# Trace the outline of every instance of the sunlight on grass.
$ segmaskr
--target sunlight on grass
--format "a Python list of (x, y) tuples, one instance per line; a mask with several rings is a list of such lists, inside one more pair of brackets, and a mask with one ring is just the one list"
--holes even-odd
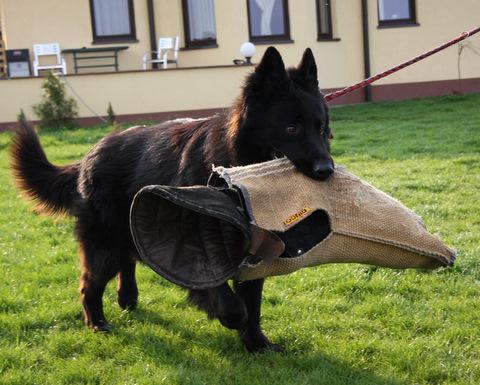
[[(333, 265), (303, 270), (290, 275), (267, 280), (263, 305), (263, 328), (272, 339), (286, 346), (288, 353), (252, 356), (245, 352), (234, 333), (207, 319), (205, 315), (186, 304), (184, 292), (143, 266), (138, 269), (140, 308), (130, 313), (122, 312), (116, 304), (114, 283), (110, 284), (105, 295), (105, 312), (115, 327), (110, 335), (94, 334), (82, 325), (78, 286), (79, 268), (71, 218), (53, 218), (32, 213), (30, 207), (13, 187), (9, 167), (8, 150), (11, 134), (0, 133), (0, 269), (0, 384), (9, 384), (316, 384), (335, 385), (480, 384), (480, 204), (480, 94), (333, 108), (331, 122), (334, 133), (333, 150), (335, 161), (403, 202), (423, 217), (428, 228), (459, 251), (456, 267), (432, 272), (391, 270), (359, 265)], [(108, 126), (69, 131), (42, 132), (41, 139), (51, 160), (59, 164), (71, 163), (82, 157), (94, 143), (111, 131)]]

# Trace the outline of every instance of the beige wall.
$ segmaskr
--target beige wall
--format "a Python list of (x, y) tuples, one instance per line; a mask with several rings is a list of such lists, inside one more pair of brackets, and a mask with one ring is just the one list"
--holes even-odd
[[(361, 59), (362, 55), (361, 36), (360, 1), (336, 1), (334, 14), (336, 35), (342, 39), (337, 42), (317, 42), (315, 2), (310, 0), (289, 0), (291, 36), (295, 43), (278, 45), (286, 64), (290, 66), (297, 64), (305, 48), (311, 47), (319, 62), (320, 82), (323, 87), (337, 87), (347, 85), (357, 80), (362, 76)], [(92, 36), (89, 0), (0, 0), (4, 4), (6, 40), (7, 48), (31, 48), (33, 44), (45, 42), (59, 42), (62, 48), (92, 47)], [(180, 51), (180, 65), (188, 67), (232, 64), (232, 59), (241, 58), (239, 51), (240, 45), (249, 39), (246, 0), (215, 0), (215, 6), (218, 48)], [(128, 45), (129, 49), (120, 53), (120, 70), (133, 70), (141, 68), (141, 58), (150, 48), (147, 9), (145, 0), (134, 0), (137, 42), (133, 43), (121, 43), (117, 45)], [(154, 0), (157, 36), (165, 36), (180, 35), (183, 47), (184, 37), (182, 8), (180, 0)], [(253, 60), (258, 61), (268, 45), (257, 45), (257, 52)], [(69, 72), (73, 71), (71, 55), (66, 56)]]
[[(418, 26), (378, 29), (377, 4), (375, 0), (369, 0), (369, 10), (371, 61), (372, 73), (380, 72), (437, 46), (457, 36), (462, 32), (480, 26), (480, 0), (463, 0), (456, 2), (448, 0), (416, 0)], [(458, 52), (457, 47), (453, 46), (427, 59), (384, 79), (376, 84), (386, 84), (457, 79), (457, 64)], [(462, 78), (468, 78), (480, 77), (480, 56), (476, 56), (472, 51), (465, 49), (462, 54), (461, 62)], [(480, 33), (468, 39), (480, 49)]]
[[(70, 48), (91, 47), (93, 39), (91, 24), (89, 0), (0, 0), (3, 4), (5, 41), (7, 49), (20, 48), (28, 48), (32, 51), (32, 44), (39, 43), (58, 42), (62, 49)], [(134, 0), (135, 4), (136, 31), (139, 43), (117, 44), (108, 45), (129, 45), (129, 50), (120, 53), (120, 70), (140, 69), (142, 55), (149, 47), (148, 38), (147, 11), (144, 5), (145, 1)], [(73, 72), (72, 56), (68, 54), (64, 56), (67, 61), (68, 72)]]
[[(69, 83), (81, 98), (85, 100), (92, 109), (101, 115), (106, 115), (106, 110), (110, 101), (116, 114), (145, 114), (155, 112), (179, 111), (217, 108), (230, 106), (239, 93), (245, 76), (253, 67), (231, 67), (206, 68), (193, 70), (137, 71), (126, 74), (120, 73), (114, 73), (99, 75), (85, 75), (71, 76), (67, 78)], [(41, 97), (41, 86), (42, 78), (25, 78), (0, 81), (0, 122), (14, 122), (21, 107), (30, 119), (36, 119), (30, 106), (39, 102)], [(93, 114), (79, 101), (79, 117), (89, 117)], [(67, 87), (67, 95), (74, 96), (71, 92)]]
[[(363, 72), (359, 66), (352, 66), (351, 62), (362, 56), (361, 35), (360, 2), (352, 1), (339, 1), (335, 3), (335, 28), (337, 35), (343, 38), (338, 42), (317, 42), (316, 10), (314, 1), (308, 0), (289, 0), (289, 7), (291, 36), (294, 43), (277, 45), (287, 66), (293, 66), (298, 63), (305, 48), (310, 47), (313, 51), (318, 61), (320, 83), (322, 87), (330, 88), (346, 85), (360, 78)], [(194, 66), (226, 64), (232, 64), (233, 58), (241, 58), (239, 51), (240, 45), (249, 38), (246, 0), (216, 0), (215, 5), (218, 48), (184, 51), (180, 53), (181, 65)], [(157, 17), (157, 32), (161, 35), (168, 35), (179, 34), (183, 41), (183, 22), (181, 4), (180, 0), (157, 0), (155, 4)], [(258, 62), (269, 44), (258, 45), (253, 61)], [(162, 12), (167, 3), (171, 7), (168, 11)], [(337, 18), (339, 14), (344, 16)]]
[[(287, 65), (296, 65), (305, 47), (311, 47), (318, 61), (321, 86), (329, 88), (345, 86), (361, 79), (363, 75), (363, 60), (360, 0), (338, 0), (333, 2), (334, 10), (333, 14), (335, 35), (341, 41), (327, 42), (318, 42), (315, 0), (289, 0), (291, 36), (295, 43), (276, 45), (283, 55)], [(377, 0), (369, 0), (372, 74), (378, 72), (426, 50), (462, 32), (479, 24), (480, 0), (461, 0), (461, 6), (454, 6), (450, 0), (417, 0), (417, 18), (420, 26), (414, 27), (377, 29)], [(7, 48), (31, 48), (34, 43), (58, 41), (63, 48), (92, 46), (92, 33), (89, 0), (0, 0), (2, 10), (4, 37)], [(233, 58), (240, 58), (239, 46), (248, 39), (248, 25), (246, 0), (215, 0), (215, 7), (218, 48), (180, 51), (180, 65), (188, 67), (232, 64)], [(457, 53), (454, 47), (410, 68), (383, 80), (384, 84), (432, 80), (454, 79), (457, 72)], [(141, 69), (141, 57), (150, 47), (146, 0), (134, 0), (137, 42), (124, 44), (129, 46), (128, 50), (120, 53), (120, 66), (122, 70)], [(154, 0), (157, 36), (180, 35), (183, 44), (183, 20), (181, 0)], [(471, 51), (465, 49), (462, 59), (462, 71), (465, 78), (480, 76), (478, 60)], [(258, 45), (254, 61), (258, 61), (268, 45)], [(70, 72), (72, 71), (71, 55), (66, 55)], [(474, 44), (480, 44), (480, 35), (471, 39)]]
[[(277, 45), (287, 66), (292, 66), (298, 63), (305, 48), (310, 47), (317, 58), (321, 86), (327, 88), (343, 86), (359, 79), (363, 73), (361, 66), (351, 64), (362, 56), (361, 19), (357, 16), (361, 14), (360, 2), (354, 1), (339, 1), (335, 3), (335, 32), (342, 40), (337, 42), (317, 42), (317, 26), (315, 2), (310, 0), (289, 0), (289, 7), (291, 36), (294, 43)], [(215, 5), (218, 48), (184, 51), (180, 52), (180, 59), (181, 65), (192, 66), (231, 64), (233, 59), (241, 57), (239, 50), (241, 44), (249, 39), (246, 0), (216, 0)], [(155, 3), (157, 19), (157, 34), (164, 36), (179, 34), (183, 42), (183, 20), (180, 0), (157, 0)], [(257, 50), (253, 60), (258, 62), (269, 43), (256, 46)]]

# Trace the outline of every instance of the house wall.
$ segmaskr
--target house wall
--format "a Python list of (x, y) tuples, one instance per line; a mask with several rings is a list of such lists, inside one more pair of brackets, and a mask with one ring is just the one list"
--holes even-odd
[[(370, 47), (371, 51), (371, 64), (372, 74), (380, 72), (433, 48), (457, 36), (462, 32), (480, 26), (480, 0), (462, 0), (458, 2), (454, 2), (447, 0), (416, 0), (418, 26), (378, 29), (377, 0), (369, 0)], [(458, 50), (455, 45), (438, 53), (431, 57), (380, 81), (376, 84), (390, 84), (457, 79), (458, 75)], [(480, 57), (468, 49), (464, 49), (461, 58), (461, 71), (463, 79), (480, 77)], [(468, 39), (471, 44), (475, 45), (480, 53), (480, 33)]]
[[(162, 71), (138, 71), (126, 73), (91, 74), (68, 76), (67, 80), (69, 84), (81, 98), (85, 100), (92, 109), (99, 114), (105, 116), (109, 101), (117, 114), (128, 115), (147, 115), (154, 112), (162, 112), (215, 109), (230, 106), (238, 95), (245, 76), (252, 66), (235, 66), (230, 66), (195, 69), (170, 69)], [(31, 106), (41, 101), (41, 88), (42, 78), (19, 78), (0, 81), (0, 91), (2, 98), (0, 105), (0, 122), (14, 122), (20, 110), (23, 109), (29, 119), (35, 119)], [(79, 103), (79, 117), (89, 117), (93, 115), (85, 105)], [(73, 96), (71, 89), (67, 85), (67, 95)]]
[[(298, 63), (305, 48), (310, 46), (318, 59), (320, 82), (323, 87), (337, 87), (349, 84), (362, 77), (362, 44), (360, 10), (360, 2), (351, 2), (339, 1), (335, 3), (335, 31), (342, 40), (331, 42), (318, 42), (315, 5), (314, 0), (290, 0), (289, 7), (291, 36), (295, 43), (278, 45), (286, 64), (291, 66)], [(58, 42), (62, 49), (70, 48), (91, 47), (93, 38), (92, 32), (89, 0), (21, 0), (2, 0), (5, 15), (6, 49), (27, 48), (32, 49), (32, 45), (36, 43)], [(241, 58), (239, 51), (240, 45), (249, 39), (246, 1), (240, 0), (233, 1), (215, 0), (215, 6), (218, 48), (184, 50), (179, 53), (180, 67), (223, 65), (232, 64), (232, 59)], [(119, 45), (129, 45), (128, 50), (119, 53), (120, 70), (136, 70), (141, 68), (143, 55), (150, 50), (148, 18), (146, 0), (134, 0), (134, 5), (137, 42), (131, 43), (107, 44), (108, 46)], [(181, 0), (154, 0), (156, 31), (158, 36), (170, 36), (179, 35), (184, 47), (184, 33)], [(253, 61), (258, 61), (269, 44), (258, 45)], [(72, 54), (66, 54), (68, 72), (73, 72)]]
[[(7, 49), (29, 48), (31, 57), (33, 59), (32, 45), (38, 43), (44, 43), (59, 42), (61, 49), (87, 47), (92, 47), (93, 40), (90, 9), (88, 0), (8, 0), (2, 0), (4, 12), (4, 24), (5, 40)], [(140, 69), (142, 55), (149, 49), (146, 1), (135, 0), (135, 12), (136, 28), (138, 43), (130, 43), (108, 44), (108, 46), (121, 45), (129, 45), (128, 50), (119, 53), (120, 70)], [(68, 72), (73, 72), (72, 54), (66, 54)], [(95, 69), (95, 71), (102, 71), (102, 69)]]
[[(320, 85), (328, 88), (345, 86), (361, 79), (363, 75), (363, 60), (361, 24), (361, 1), (333, 1), (334, 34), (340, 41), (317, 41), (317, 20), (314, 0), (289, 0), (289, 9), (291, 36), (294, 43), (277, 45), (288, 65), (296, 65), (304, 48), (311, 47), (319, 63)], [(377, 0), (369, 0), (369, 17), (372, 73), (379, 72), (430, 48), (477, 25), (480, 12), (480, 0), (464, 0), (455, 7), (450, 0), (416, 0), (418, 26), (378, 29)], [(32, 48), (33, 43), (50, 42), (59, 42), (62, 48), (91, 47), (93, 41), (89, 1), (85, 0), (1, 0), (2, 23), (6, 48)], [(215, 6), (218, 48), (187, 50), (180, 52), (180, 65), (185, 67), (196, 66), (227, 65), (235, 58), (240, 58), (239, 46), (248, 39), (247, 1), (239, 0), (233, 1), (215, 0)], [(453, 48), (442, 52), (416, 66), (382, 80), (382, 84), (453, 79), (457, 76), (457, 51)], [(117, 45), (128, 45), (129, 49), (120, 53), (120, 70), (140, 70), (142, 55), (150, 50), (149, 32), (146, 0), (134, 0), (137, 43), (121, 43)], [(184, 36), (181, 0), (154, 0), (157, 36), (180, 35), (183, 47)], [(472, 51), (464, 50), (462, 57), (462, 73), (465, 78), (478, 77), (480, 73), (478, 59)], [(258, 45), (254, 60), (258, 61), (268, 45)], [(66, 54), (69, 70), (73, 71), (71, 55)], [(479, 46), (480, 37), (476, 36), (470, 40)]]
[[(310, 0), (289, 0), (290, 28), (293, 43), (281, 44), (276, 45), (283, 57), (286, 65), (292, 66), (298, 63), (305, 48), (310, 47), (318, 59), (319, 76), (321, 87), (331, 88), (347, 85), (361, 78), (363, 74), (362, 61), (361, 10), (361, 5), (359, 1), (338, 1), (334, 3), (335, 34), (341, 37), (341, 41), (317, 41), (317, 26), (315, 2)], [(218, 48), (213, 48), (197, 50), (189, 50), (180, 52), (180, 62), (182, 66), (195, 66), (232, 64), (232, 60), (236, 58), (242, 58), (239, 51), (240, 46), (249, 39), (247, 11), (247, 2), (243, 0), (230, 1), (216, 0), (215, 5)], [(156, 27), (158, 35), (167, 36), (178, 34), (181, 36), (183, 46), (184, 37), (181, 1), (173, 0), (155, 0), (155, 10), (158, 20)], [(252, 60), (258, 62), (266, 49), (270, 44), (256, 44), (256, 53)]]

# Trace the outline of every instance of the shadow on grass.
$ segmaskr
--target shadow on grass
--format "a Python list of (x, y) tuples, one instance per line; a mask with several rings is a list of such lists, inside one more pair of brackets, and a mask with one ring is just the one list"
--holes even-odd
[[(169, 367), (176, 378), (176, 382), (183, 384), (196, 383), (222, 384), (227, 382), (245, 384), (298, 384), (335, 385), (339, 384), (360, 385), (406, 385), (403, 380), (379, 376), (371, 371), (354, 368), (348, 363), (322, 353), (309, 350), (301, 352), (288, 352), (284, 354), (269, 352), (257, 355), (250, 355), (241, 344), (234, 331), (221, 330), (216, 334), (203, 329), (193, 330), (183, 327), (180, 320), (170, 321), (158, 314), (138, 307), (131, 316), (144, 325), (155, 325), (166, 330), (176, 336), (176, 340), (160, 337), (147, 331), (138, 331), (133, 333), (120, 329), (114, 331), (124, 342), (141, 351), (153, 360)], [(243, 373), (240, 379), (238, 373)], [(213, 355), (215, 360), (210, 360)]]

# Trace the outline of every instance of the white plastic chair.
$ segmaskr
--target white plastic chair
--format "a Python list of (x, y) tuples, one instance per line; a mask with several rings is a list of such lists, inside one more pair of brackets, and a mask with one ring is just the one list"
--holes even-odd
[[(153, 51), (156, 55), (156, 59), (149, 59), (150, 53), (145, 53), (143, 57), (143, 69), (146, 70), (147, 68), (147, 64), (151, 64), (156, 63), (162, 64), (162, 68), (166, 69), (169, 63), (175, 63), (176, 67), (178, 67), (179, 36), (174, 37), (167, 37), (159, 38), (158, 45), (158, 51)], [(173, 59), (168, 59), (169, 51), (173, 51)]]
[[(33, 47), (34, 55), (33, 68), (34, 72), (34, 76), (39, 76), (39, 70), (60, 70), (65, 76), (67, 73), (67, 69), (65, 59), (61, 55), (60, 47), (58, 43), (52, 43), (48, 44), (34, 44)], [(56, 56), (57, 62), (56, 64), (44, 65), (40, 65), (39, 58), (42, 56)]]

